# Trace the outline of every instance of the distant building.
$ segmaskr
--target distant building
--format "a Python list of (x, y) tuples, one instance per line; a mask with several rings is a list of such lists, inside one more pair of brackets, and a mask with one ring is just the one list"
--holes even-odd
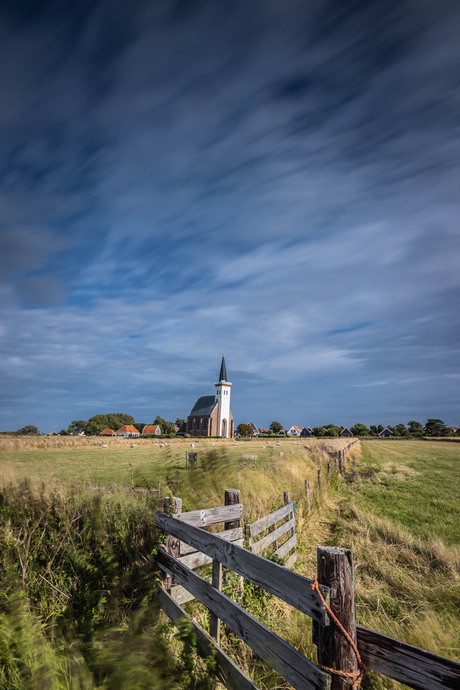
[(254, 435), (256, 436), (259, 435), (259, 430), (254, 423), (250, 422), (249, 421), (248, 426), (250, 426), (253, 434)]
[(130, 438), (134, 437), (138, 437), (140, 434), (139, 432), (134, 426), (130, 425), (124, 425), (116, 432), (116, 436), (126, 437)]
[(160, 425), (156, 424), (149, 424), (151, 425), (146, 425), (144, 426), (142, 431), (142, 435), (159, 435), (161, 434), (161, 430)]
[(113, 430), (109, 428), (106, 428), (102, 431), (101, 431), (100, 435), (107, 436), (115, 436), (116, 434), (117, 433)]
[(303, 427), (300, 434), (301, 437), (312, 437), (313, 435), (313, 429), (310, 427)]
[(379, 437), (383, 437), (387, 438), (390, 437), (394, 437), (394, 434), (390, 429), (386, 428), (379, 432), (378, 435)]
[(287, 430), (286, 434), (290, 436), (300, 436), (301, 432), (301, 428), (299, 426), (293, 425)]
[(258, 432), (263, 435), (271, 433), (270, 432), (270, 431), (261, 427), (259, 427)]
[(353, 437), (353, 435), (349, 428), (343, 428), (340, 433), (340, 436), (343, 437)]
[(186, 422), (186, 433), (192, 436), (215, 436), (225, 438), (234, 438), (234, 425), (233, 416), (230, 410), (230, 397), (232, 384), (227, 381), (227, 377), (226, 366), (224, 357), (222, 357), (219, 380), (215, 385), (216, 389), (215, 395), (205, 396), (200, 396), (196, 402), (189, 415)]

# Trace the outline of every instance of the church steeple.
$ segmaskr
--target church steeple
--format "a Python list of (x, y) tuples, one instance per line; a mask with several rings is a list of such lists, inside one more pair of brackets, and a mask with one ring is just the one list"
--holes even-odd
[(225, 360), (224, 356), (223, 354), (221, 364), (219, 377), (219, 381), (227, 381), (227, 376)]

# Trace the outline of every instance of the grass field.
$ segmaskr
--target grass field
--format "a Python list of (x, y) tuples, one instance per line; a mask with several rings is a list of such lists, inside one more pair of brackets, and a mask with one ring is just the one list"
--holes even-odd
[[(450, 658), (460, 659), (459, 511), (458, 475), (460, 464), (460, 444), (445, 442), (374, 440), (357, 443), (348, 455), (345, 479), (336, 475), (324, 487), (322, 494), (313, 489), (313, 513), (307, 514), (303, 491), (305, 477), (314, 487), (318, 467), (326, 477), (327, 451), (345, 447), (345, 440), (254, 440), (236, 445), (232, 442), (196, 441), (194, 450), (198, 451), (199, 467), (195, 470), (185, 470), (185, 453), (191, 446), (191, 440), (151, 441), (110, 440), (106, 449), (99, 439), (84, 439), (60, 444), (61, 439), (29, 440), (27, 447), (6, 445), (0, 452), (0, 465), (3, 482), (16, 482), (25, 477), (51, 491), (60, 490), (92, 495), (98, 486), (107, 497), (121, 492), (125, 503), (133, 504), (146, 499), (132, 494), (131, 486), (160, 488), (162, 495), (174, 494), (183, 497), (185, 510), (222, 504), (224, 488), (240, 488), (246, 519), (252, 520), (281, 505), (283, 492), (288, 490), (296, 504), (299, 560), (295, 568), (311, 578), (316, 572), (316, 545), (329, 544), (352, 548), (355, 556), (357, 618), (359, 623)], [(314, 659), (315, 651), (310, 639), (310, 626), (305, 617), (272, 598), (253, 612), (296, 647)], [(224, 642), (263, 688), (280, 687), (276, 676), (257, 664), (244, 646), (230, 637)], [(374, 674), (367, 674), (363, 687), (377, 690), (404, 687)], [(201, 608), (191, 604), (190, 608), (203, 622), (207, 619)]]

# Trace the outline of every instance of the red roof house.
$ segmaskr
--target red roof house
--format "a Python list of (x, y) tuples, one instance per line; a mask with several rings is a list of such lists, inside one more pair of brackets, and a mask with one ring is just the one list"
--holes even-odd
[(106, 428), (102, 431), (101, 431), (100, 435), (115, 436), (116, 434), (117, 433), (113, 430), (109, 428)]
[(135, 427), (131, 425), (123, 425), (116, 433), (117, 436), (130, 437), (138, 437), (140, 434), (138, 430)]
[(151, 424), (143, 426), (142, 435), (159, 435), (161, 434), (161, 430), (160, 425), (156, 424)]

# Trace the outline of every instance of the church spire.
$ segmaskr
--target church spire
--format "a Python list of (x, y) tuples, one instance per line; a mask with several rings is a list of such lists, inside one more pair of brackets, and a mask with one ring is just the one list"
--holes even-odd
[(224, 356), (223, 354), (221, 365), (219, 377), (219, 381), (227, 381), (227, 376), (225, 360)]

